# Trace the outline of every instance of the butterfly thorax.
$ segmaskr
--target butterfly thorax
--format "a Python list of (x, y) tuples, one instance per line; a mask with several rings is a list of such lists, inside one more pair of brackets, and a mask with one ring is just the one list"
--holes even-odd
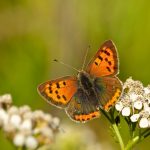
[(80, 71), (82, 72), (79, 72), (78, 77), (78, 83), (79, 87), (86, 91), (87, 91), (93, 88), (93, 80), (94, 80), (89, 74), (84, 71)]

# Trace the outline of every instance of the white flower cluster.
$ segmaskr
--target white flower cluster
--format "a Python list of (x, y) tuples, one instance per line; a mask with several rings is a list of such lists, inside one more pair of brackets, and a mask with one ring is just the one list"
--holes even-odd
[(28, 149), (36, 149), (40, 146), (46, 145), (52, 143), (55, 134), (58, 130), (59, 125), (60, 121), (58, 117), (53, 117), (49, 114), (47, 114), (39, 110), (35, 111), (31, 111), (30, 107), (28, 106), (17, 107), (12, 105), (12, 100), (11, 95), (7, 94), (6, 95), (0, 96), (0, 127), (5, 133), (9, 139), (11, 139), (15, 146), (20, 147), (25, 147)]
[(150, 127), (150, 85), (146, 86), (148, 87), (143, 87), (143, 84), (139, 81), (135, 81), (131, 78), (127, 79), (123, 86), (123, 93), (121, 97), (119, 102), (116, 103), (115, 107), (117, 111), (121, 112), (122, 116), (130, 116), (131, 123), (132, 122), (138, 122), (140, 128), (146, 128)]

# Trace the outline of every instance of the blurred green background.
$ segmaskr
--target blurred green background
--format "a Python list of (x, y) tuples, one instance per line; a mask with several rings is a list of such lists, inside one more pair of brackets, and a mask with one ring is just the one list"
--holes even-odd
[[(11, 93), (14, 101), (14, 104), (18, 106), (26, 104), (30, 106), (34, 109), (41, 109), (61, 118), (61, 122), (67, 122), (68, 126), (73, 126), (75, 131), (79, 128), (81, 129), (87, 126), (96, 132), (97, 140), (101, 143), (109, 142), (112, 148), (110, 149), (117, 149), (117, 145), (113, 141), (107, 130), (102, 129), (109, 124), (102, 118), (83, 125), (76, 124), (68, 119), (68, 118), (63, 111), (48, 105), (38, 94), (36, 89), (38, 84), (47, 80), (70, 74), (75, 74), (77, 73), (61, 65), (52, 61), (54, 59), (59, 59), (77, 68), (81, 68), (82, 63), (85, 52), (88, 45), (91, 45), (91, 49), (89, 50), (88, 59), (92, 57), (102, 43), (108, 39), (112, 39), (116, 45), (120, 56), (120, 72), (119, 76), (122, 81), (124, 81), (130, 76), (143, 82), (145, 86), (150, 82), (149, 76), (150, 76), (150, 23), (150, 8), (149, 10), (150, 0), (125, 0), (127, 1), (113, 0), (88, 0), (84, 1), (78, 0), (21, 0), (1, 0), (0, 3), (0, 94)], [(4, 139), (2, 134), (0, 137), (0, 149), (11, 149), (11, 145)], [(146, 150), (149, 143), (149, 139), (147, 139), (136, 147), (137, 150), (143, 149)]]

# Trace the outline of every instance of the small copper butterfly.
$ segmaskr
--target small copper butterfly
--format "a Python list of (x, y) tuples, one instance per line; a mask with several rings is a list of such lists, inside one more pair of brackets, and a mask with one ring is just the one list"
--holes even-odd
[(56, 79), (57, 80), (51, 80), (41, 84), (38, 87), (38, 91), (47, 102), (60, 108), (64, 108), (69, 117), (73, 120), (79, 122), (85, 122), (100, 116), (100, 112), (99, 109), (104, 109), (102, 110), (108, 111), (116, 102), (119, 98), (121, 94), (122, 90), (122, 84), (120, 80), (116, 76), (118, 73), (119, 68), (118, 63), (118, 57), (116, 48), (114, 44), (111, 40), (107, 40), (109, 41), (104, 42), (96, 54), (91, 60), (84, 71), (83, 70), (79, 71), (77, 76), (68, 76)]

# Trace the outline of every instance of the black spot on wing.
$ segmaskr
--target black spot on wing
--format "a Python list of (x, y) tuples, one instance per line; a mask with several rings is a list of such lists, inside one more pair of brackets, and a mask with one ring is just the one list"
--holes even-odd
[(111, 72), (111, 70), (108, 66), (106, 67), (109, 72)]
[(108, 61), (108, 63), (111, 67), (112, 62), (111, 64), (111, 61)]
[(105, 58), (105, 60), (108, 64), (109, 65), (113, 64), (111, 62), (111, 61), (108, 60), (108, 58)]
[(97, 64), (99, 63), (95, 62), (94, 61), (95, 65), (99, 65)]
[(60, 87), (59, 83), (56, 83), (56, 87), (59, 88), (60, 88)]
[(103, 58), (100, 56), (97, 57), (102, 61), (103, 61)]
[(62, 95), (63, 99), (66, 100), (67, 100), (66, 96), (64, 95)]
[(58, 94), (57, 97), (59, 100), (61, 98)]
[(58, 91), (56, 89), (55, 93), (58, 94)]
[(66, 82), (64, 80), (63, 83), (64, 87), (66, 84)]
[(105, 61), (108, 62), (108, 58), (105, 58)]
[(106, 50), (103, 52), (108, 56), (110, 56), (110, 53)]

